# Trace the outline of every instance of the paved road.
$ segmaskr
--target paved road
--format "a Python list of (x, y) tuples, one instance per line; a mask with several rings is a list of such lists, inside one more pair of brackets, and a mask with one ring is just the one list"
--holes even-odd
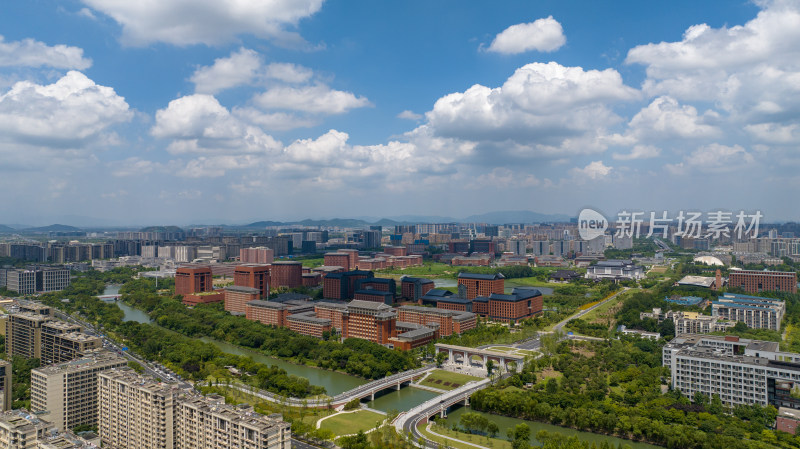
[(442, 403), (456, 397), (463, 397), (464, 394), (471, 394), (490, 385), (491, 381), (488, 379), (484, 379), (478, 382), (471, 382), (461, 387), (433, 398), (411, 409), (407, 412), (396, 419), (394, 423), (396, 430), (404, 435), (411, 434), (413, 441), (422, 441), (425, 446), (434, 448), (438, 447), (438, 443), (429, 440), (416, 429), (419, 422), (436, 412), (440, 409)]
[(566, 325), (570, 320), (582, 317), (591, 311), (597, 308), (610, 301), (616, 297), (620, 294), (630, 289), (628, 287), (624, 287), (624, 288), (616, 293), (605, 300), (587, 309), (578, 312), (556, 324), (553, 328), (553, 332), (561, 331), (564, 325)]
[(123, 350), (123, 346), (108, 337), (100, 330), (95, 328), (93, 324), (86, 322), (74, 316), (66, 314), (58, 310), (55, 310), (56, 317), (70, 323), (79, 325), (88, 332), (99, 337), (103, 340), (103, 347), (109, 351), (114, 352), (130, 361), (138, 362), (144, 369), (144, 374), (167, 381), (176, 381), (183, 387), (192, 389), (192, 385), (186, 382), (180, 381), (176, 374), (158, 363), (146, 360), (140, 357), (128, 350)]

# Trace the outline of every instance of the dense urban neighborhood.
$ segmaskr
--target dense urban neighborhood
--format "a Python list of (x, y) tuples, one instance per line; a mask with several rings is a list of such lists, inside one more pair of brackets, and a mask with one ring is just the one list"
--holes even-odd
[(764, 235), (737, 240), (688, 241), (672, 226), (664, 239), (617, 236), (618, 224), (589, 242), (581, 239), (577, 222), (503, 225), (460, 223), (351, 227), (330, 225), (251, 228), (150, 228), (137, 231), (59, 230), (7, 232), (0, 245), (5, 362), (1, 362), (4, 417), (0, 427), (9, 431), (19, 426), (75, 444), (132, 447), (154, 439), (167, 447), (191, 447), (209, 437), (210, 427), (224, 429), (226, 447), (284, 448), (304, 444), (350, 448), (433, 444), (453, 447), (538, 444), (608, 447), (798, 447), (795, 429), (800, 420), (800, 303), (796, 277), (800, 254), (781, 249), (795, 240), (791, 225), (765, 225)]

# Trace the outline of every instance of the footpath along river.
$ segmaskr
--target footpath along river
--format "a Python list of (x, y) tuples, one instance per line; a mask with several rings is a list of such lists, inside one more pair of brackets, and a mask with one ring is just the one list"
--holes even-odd
[[(275, 365), (285, 370), (290, 374), (308, 379), (311, 384), (324, 387), (327, 393), (332, 396), (354, 388), (368, 382), (364, 379), (346, 374), (293, 363), (277, 358), (268, 356), (262, 353), (208, 337), (200, 337), (202, 341), (213, 344), (226, 353), (250, 357), (255, 361), (271, 366)], [(395, 409), (399, 411), (406, 410), (436, 396), (433, 392), (412, 387), (399, 390), (387, 390), (380, 395), (372, 402), (368, 403), (369, 407), (384, 411)], [(154, 323), (145, 312), (120, 301), (116, 301), (117, 306), (124, 312), (124, 321), (134, 321), (142, 323)], [(104, 291), (103, 295), (114, 295), (119, 293), (119, 286), (108, 285)]]
[[(292, 363), (278, 358), (270, 357), (257, 351), (235, 345), (208, 337), (201, 337), (202, 341), (213, 344), (226, 353), (251, 357), (257, 362), (277, 366), (296, 376), (307, 378), (311, 384), (323, 386), (329, 395), (335, 395), (363, 384), (368, 380), (345, 374)], [(616, 446), (619, 442), (634, 449), (658, 449), (658, 446), (569, 429), (552, 425), (479, 412), (483, 414), (490, 420), (496, 423), (501, 430), (500, 435), (505, 435), (506, 429), (523, 422), (531, 426), (532, 444), (541, 445), (534, 437), (539, 430), (554, 431), (569, 435), (575, 435), (583, 441), (596, 442), (608, 441)], [(368, 407), (387, 412), (391, 410), (405, 411), (436, 396), (434, 392), (412, 387), (407, 387), (397, 391), (391, 389), (387, 390), (373, 401), (367, 403)], [(144, 311), (135, 308), (121, 301), (116, 301), (117, 306), (124, 312), (124, 321), (134, 321), (142, 323), (154, 323)], [(460, 407), (448, 413), (446, 421), (448, 426), (458, 422), (458, 418), (464, 413), (472, 410), (468, 407)], [(108, 285), (103, 295), (114, 295), (119, 293), (119, 286)], [(473, 442), (480, 444), (479, 438), (475, 436)]]

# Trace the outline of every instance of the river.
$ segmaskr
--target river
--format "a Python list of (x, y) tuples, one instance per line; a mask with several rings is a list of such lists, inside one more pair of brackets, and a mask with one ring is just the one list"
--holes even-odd
[[(545, 430), (549, 432), (556, 432), (570, 436), (576, 436), (583, 441), (598, 443), (607, 442), (611, 444), (615, 447), (619, 444), (626, 445), (633, 449), (664, 449), (660, 447), (645, 443), (630, 441), (630, 440), (566, 428), (544, 423), (513, 418), (482, 412), (475, 411), (468, 407), (460, 407), (449, 412), (445, 420), (447, 427), (452, 427), (453, 424), (458, 424), (461, 415), (468, 412), (473, 412), (481, 414), (496, 424), (500, 428), (499, 437), (504, 438), (506, 434), (506, 429), (513, 427), (521, 423), (527, 424), (531, 430), (531, 444), (534, 446), (540, 446), (543, 444), (535, 439), (535, 434), (541, 430)], [(481, 444), (481, 441), (475, 440), (476, 443)]]
[[(257, 362), (272, 366), (277, 366), (285, 370), (290, 374), (308, 379), (311, 384), (324, 387), (327, 393), (332, 396), (351, 389), (368, 382), (364, 379), (346, 374), (293, 363), (278, 358), (270, 357), (258, 351), (242, 347), (208, 337), (200, 337), (202, 341), (213, 344), (226, 353), (250, 357)], [(394, 409), (402, 411), (417, 405), (436, 396), (434, 392), (412, 387), (402, 389), (398, 391), (388, 390), (376, 397), (375, 401), (367, 403), (369, 407), (384, 411)], [(123, 321), (135, 321), (141, 323), (154, 323), (145, 312), (118, 300), (117, 305), (124, 313)], [(102, 295), (118, 294), (120, 286), (108, 285)]]

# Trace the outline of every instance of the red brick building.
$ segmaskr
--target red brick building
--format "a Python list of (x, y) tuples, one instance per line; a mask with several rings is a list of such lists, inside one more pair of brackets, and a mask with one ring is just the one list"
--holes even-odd
[(293, 261), (276, 261), (271, 265), (270, 276), (270, 280), (272, 284), (272, 288), (284, 287), (291, 288), (296, 288), (302, 286), (302, 263)]
[(349, 254), (344, 253), (340, 252), (336, 252), (332, 253), (328, 253), (324, 254), (324, 266), (337, 266), (342, 267), (344, 271), (348, 271), (351, 269), (350, 258)]
[(795, 435), (798, 427), (800, 424), (800, 411), (785, 407), (780, 407), (776, 419), (776, 430), (786, 432)]
[(485, 317), (489, 315), (489, 297), (485, 296), (477, 296), (472, 301), (472, 311), (476, 314)]
[(348, 304), (347, 314), (343, 318), (343, 337), (348, 338), (358, 338), (374, 342), (380, 344), (386, 344), (390, 338), (396, 336), (396, 314), (391, 306), (374, 302), (362, 301), (354, 301)]
[(254, 299), (267, 298), (269, 295), (270, 271), (270, 265), (248, 264), (244, 264), (236, 267), (234, 274), (234, 286), (256, 288), (260, 293), (260, 297)]
[(459, 273), (458, 278), (458, 286), (464, 285), (466, 289), (466, 299), (473, 299), (479, 296), (488, 296), (492, 294), (503, 294), (504, 290), (504, 276), (501, 274), (485, 274)]
[(200, 292), (183, 295), (182, 304), (189, 306), (195, 306), (201, 304), (219, 302), (223, 302), (225, 298), (225, 294), (223, 290), (214, 290), (210, 291)]
[(261, 299), (261, 291), (255, 288), (238, 286), (234, 285), (225, 288), (225, 310), (233, 314), (242, 314), (246, 315), (246, 304), (251, 301)]
[(185, 265), (180, 267), (176, 270), (175, 281), (175, 295), (184, 295), (200, 292), (207, 292), (213, 289), (212, 271), (209, 265)]
[(430, 326), (432, 322), (438, 325), (439, 335), (443, 337), (455, 333), (459, 334), (467, 330), (473, 329), (477, 322), (475, 313), (455, 311), (437, 308), (413, 306), (402, 306), (397, 309), (398, 315), (398, 321), (413, 323), (426, 326)]
[(325, 331), (331, 332), (332, 324), (331, 320), (315, 316), (314, 312), (307, 312), (305, 313), (295, 314), (288, 316), (287, 320), (288, 326), (292, 331), (305, 335), (312, 336), (318, 338), (322, 338)]
[(406, 256), (407, 254), (407, 250), (405, 246), (384, 246), (383, 249), (384, 253), (397, 257), (402, 256)]
[(419, 327), (419, 328), (399, 333), (394, 337), (388, 339), (389, 343), (396, 349), (405, 351), (417, 348), (426, 345), (438, 337), (436, 329), (423, 326)]
[(784, 292), (797, 293), (797, 272), (791, 272), (764, 271), (752, 270), (730, 270), (729, 275), (728, 286), (741, 288), (748, 293), (759, 293), (765, 291), (780, 291)]
[(358, 250), (352, 249), (342, 249), (337, 251), (347, 255), (349, 259), (349, 270), (355, 270), (359, 269), (358, 265), (359, 255)]
[(538, 314), (542, 313), (543, 305), (543, 297), (541, 292), (536, 289), (522, 288), (514, 288), (511, 294), (493, 294), (489, 296), (487, 316), (492, 320), (508, 322), (515, 322), (522, 319), (530, 318)]
[(394, 302), (394, 293), (390, 292), (377, 290), (373, 289), (368, 289), (364, 290), (356, 290), (354, 294), (354, 299), (356, 300), (382, 303), (388, 305), (392, 305)]
[(246, 318), (249, 320), (258, 321), (264, 324), (279, 327), (286, 327), (289, 314), (289, 306), (278, 302), (259, 300), (255, 300), (246, 303)]
[(302, 285), (305, 287), (318, 287), (322, 282), (323, 278), (321, 274), (317, 273), (302, 273)]
[(314, 304), (315, 313), (317, 317), (331, 320), (331, 326), (339, 332), (343, 332), (343, 322), (344, 324), (343, 316), (347, 314), (347, 305), (340, 303), (319, 302)]
[(256, 247), (252, 248), (244, 248), (240, 249), (240, 263), (271, 264), (274, 260), (274, 252), (272, 249), (265, 247)]
[(406, 300), (415, 302), (419, 301), (424, 296), (435, 287), (434, 281), (430, 279), (411, 277), (403, 277), (401, 281), (401, 297)]
[(323, 280), (323, 297), (327, 299), (338, 300), (346, 300), (353, 299), (358, 281), (374, 277), (372, 271), (354, 270), (352, 271), (337, 273), (331, 273), (325, 276)]

